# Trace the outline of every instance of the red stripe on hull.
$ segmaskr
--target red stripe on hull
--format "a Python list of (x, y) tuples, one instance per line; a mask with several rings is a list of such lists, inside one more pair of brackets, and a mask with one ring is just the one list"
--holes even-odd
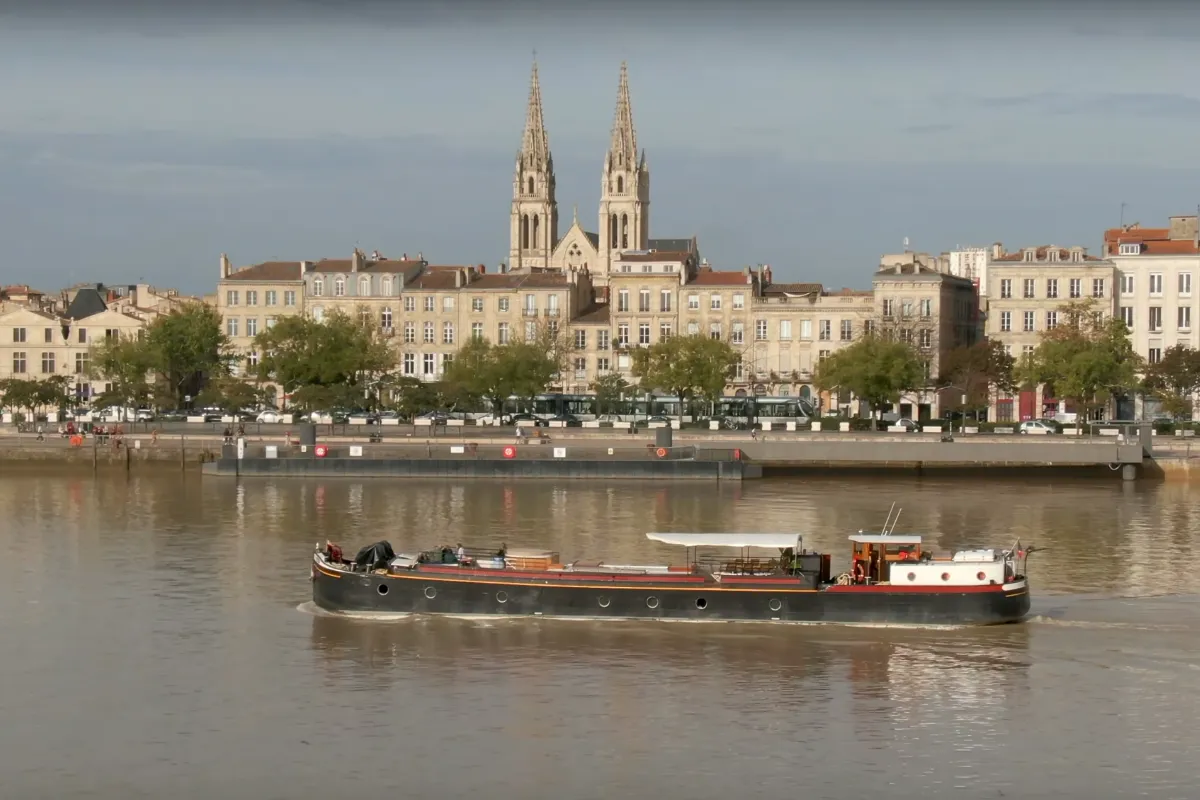
[(1000, 592), (1006, 591), (1001, 584), (990, 584), (988, 585), (951, 586), (934, 585), (926, 586), (904, 585), (836, 585), (830, 586), (824, 591), (833, 592), (860, 593), (965, 593)]

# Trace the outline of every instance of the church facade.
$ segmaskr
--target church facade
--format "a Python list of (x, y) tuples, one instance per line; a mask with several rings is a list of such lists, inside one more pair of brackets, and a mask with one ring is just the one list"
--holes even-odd
[(696, 238), (656, 239), (650, 238), (650, 172), (644, 150), (638, 151), (626, 64), (621, 65), (617, 101), (609, 148), (603, 158), (597, 225), (593, 232), (585, 229), (576, 216), (561, 237), (553, 162), (545, 127), (538, 71), (534, 63), (524, 132), (515, 167), (510, 222), (509, 269), (514, 271), (549, 270), (564, 271), (587, 270), (597, 286), (607, 286), (609, 278), (624, 255), (654, 252), (698, 262)]

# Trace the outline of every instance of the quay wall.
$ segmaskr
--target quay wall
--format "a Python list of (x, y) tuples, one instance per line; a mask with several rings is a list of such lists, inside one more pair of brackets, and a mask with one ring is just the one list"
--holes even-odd
[(661, 480), (676, 481), (713, 480), (740, 480), (761, 476), (761, 469), (754, 465), (732, 461), (537, 459), (402, 459), (366, 458), (295, 458), (262, 458), (223, 458), (203, 466), (204, 474), (232, 477), (281, 477), (428, 478), (597, 480)]

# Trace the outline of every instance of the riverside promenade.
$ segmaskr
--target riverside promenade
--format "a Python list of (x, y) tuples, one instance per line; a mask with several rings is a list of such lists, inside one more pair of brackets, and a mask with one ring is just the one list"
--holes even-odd
[(236, 448), (226, 450), (220, 425), (152, 436), (141, 431), (126, 435), (120, 446), (87, 438), (77, 447), (54, 435), (39, 443), (34, 435), (0, 431), (0, 470), (194, 470), (203, 465), (213, 475), (252, 475), (392, 477), (449, 477), (739, 480), (808, 471), (876, 470), (980, 475), (1000, 471), (1091, 474), (1098, 478), (1133, 480), (1142, 477), (1200, 476), (1200, 446), (1193, 457), (1190, 440), (1151, 436), (1148, 428), (1117, 436), (954, 434), (952, 442), (935, 433), (768, 432), (753, 438), (746, 432), (673, 431), (670, 443), (664, 448), (655, 429), (631, 434), (600, 429), (554, 428), (539, 431), (545, 437), (518, 444), (511, 429), (451, 428), (440, 431), (319, 426), (316, 438), (324, 453), (318, 457), (315, 445), (300, 446), (295, 431), (279, 426), (247, 426), (242, 463), (236, 463)]

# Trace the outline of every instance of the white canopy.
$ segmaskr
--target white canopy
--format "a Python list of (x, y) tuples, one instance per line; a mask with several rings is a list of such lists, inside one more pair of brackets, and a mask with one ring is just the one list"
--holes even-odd
[(659, 533), (651, 532), (646, 534), (648, 539), (666, 544), (690, 547), (775, 548), (773, 549), (800, 548), (802, 535), (794, 533)]
[(858, 543), (883, 544), (920, 544), (923, 538), (919, 535), (899, 534), (856, 534), (849, 537), (851, 541)]

